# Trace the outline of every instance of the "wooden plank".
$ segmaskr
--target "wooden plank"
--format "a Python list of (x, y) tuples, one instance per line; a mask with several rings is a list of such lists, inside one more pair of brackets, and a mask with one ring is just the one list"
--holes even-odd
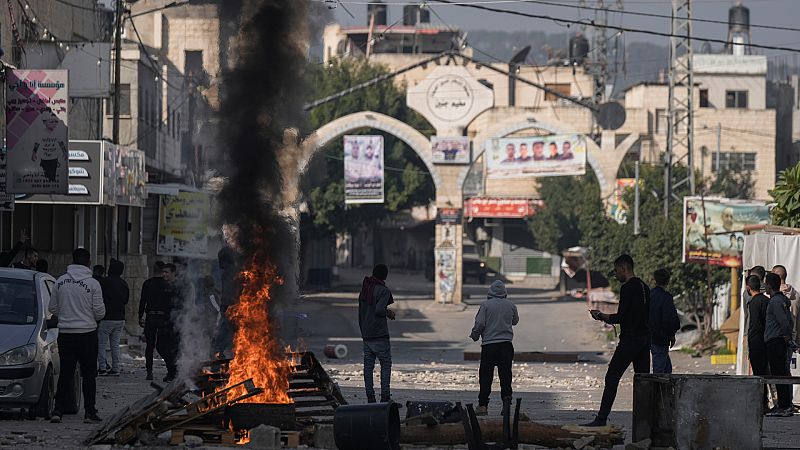
[(300, 444), (300, 432), (294, 431), (290, 431), (286, 432), (282, 431), (281, 434), (281, 441), (284, 447), (289, 448), (298, 448)]
[(184, 434), (184, 430), (182, 429), (174, 429), (176, 430), (172, 430), (171, 435), (169, 442), (170, 445), (176, 445), (183, 444), (185, 435)]

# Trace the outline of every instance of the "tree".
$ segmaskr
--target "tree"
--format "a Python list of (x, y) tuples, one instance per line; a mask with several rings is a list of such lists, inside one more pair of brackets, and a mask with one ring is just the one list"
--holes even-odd
[(800, 163), (779, 173), (778, 180), (774, 189), (768, 192), (775, 202), (775, 206), (771, 210), (771, 215), (773, 224), (787, 227), (800, 228)]
[[(361, 226), (374, 226), (390, 213), (430, 203), (435, 194), (433, 181), (424, 164), (415, 153), (401, 140), (387, 133), (377, 133), (373, 130), (364, 130), (372, 134), (382, 134), (384, 138), (385, 154), (385, 204), (351, 205), (345, 209), (344, 198), (343, 145), (341, 140), (331, 143), (312, 160), (303, 185), (308, 211), (316, 231), (325, 233), (345, 231), (354, 231)], [(308, 123), (312, 131), (340, 117), (359, 111), (373, 111), (385, 114), (407, 123), (425, 134), (432, 134), (432, 128), (423, 118), (405, 105), (405, 91), (390, 81), (374, 85), (313, 109), (310, 113)], [(335, 59), (327, 66), (316, 64), (310, 65), (308, 85), (314, 87), (309, 100), (327, 96), (389, 72), (384, 66), (370, 64), (363, 59)]]

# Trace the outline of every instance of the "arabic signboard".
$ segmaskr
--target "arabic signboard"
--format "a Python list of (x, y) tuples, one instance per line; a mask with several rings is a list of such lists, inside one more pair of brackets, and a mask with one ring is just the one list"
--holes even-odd
[(441, 164), (470, 164), (470, 142), (468, 137), (443, 137), (433, 136), (431, 138), (432, 158), (434, 163)]
[(744, 243), (744, 226), (770, 223), (769, 209), (764, 202), (732, 200), (723, 198), (712, 198), (684, 197), (684, 223), (683, 234), (684, 262), (697, 263), (706, 263), (731, 267), (741, 266)]
[(485, 146), (487, 166), (487, 178), (495, 179), (549, 176), (580, 175), (585, 174), (586, 154), (586, 139), (578, 135), (561, 135), (559, 136), (542, 136), (515, 138), (497, 138), (487, 140)]
[(345, 204), (378, 203), (384, 203), (384, 159), (383, 136), (377, 135), (373, 136), (367, 135), (349, 135), (344, 137), (344, 162), (345, 184)]
[(182, 192), (175, 196), (167, 195), (160, 196), (158, 242), (156, 251), (158, 255), (203, 258), (208, 257), (208, 226), (211, 213), (211, 198), (208, 194), (200, 192)]
[(8, 70), (7, 74), (6, 121), (6, 139), (8, 151), (7, 160), (7, 192), (19, 194), (65, 194), (69, 192), (68, 181), (68, 72), (64, 70)]
[(14, 194), (8, 194), (6, 190), (6, 157), (7, 153), (5, 148), (0, 149), (0, 211), (14, 211)]
[(543, 205), (542, 200), (537, 200), (525, 198), (501, 198), (479, 197), (475, 197), (468, 199), (465, 203), (466, 213), (468, 217), (477, 218), (526, 218), (534, 215), (537, 209)]
[(436, 223), (443, 225), (457, 225), (462, 223), (463, 210), (460, 208), (438, 208), (437, 211)]

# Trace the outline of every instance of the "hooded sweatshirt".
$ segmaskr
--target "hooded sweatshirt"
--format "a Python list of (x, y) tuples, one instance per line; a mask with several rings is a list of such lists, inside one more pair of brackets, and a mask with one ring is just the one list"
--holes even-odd
[(790, 308), (792, 319), (793, 329), (792, 338), (796, 343), (800, 344), (800, 330), (798, 330), (798, 320), (800, 320), (800, 293), (791, 285), (787, 283), (782, 283), (780, 287), (780, 292), (786, 296), (790, 303)]
[(791, 337), (793, 330), (792, 318), (790, 310), (790, 303), (786, 296), (779, 292), (771, 296), (768, 303), (765, 324), (765, 329), (764, 342), (767, 343), (772, 340), (787, 337)]
[(116, 321), (120, 321), (125, 320), (125, 308), (129, 298), (129, 287), (126, 281), (120, 277), (124, 271), (124, 263), (113, 258), (109, 264), (108, 277), (101, 279), (100, 284), (102, 288), (103, 299), (106, 309), (106, 313), (103, 320)]
[(507, 293), (504, 285), (501, 280), (496, 280), (492, 284), (487, 295), (487, 300), (482, 303), (476, 316), (474, 326), (469, 337), (475, 341), (482, 337), (482, 345), (506, 342), (511, 342), (513, 338), (513, 326), (517, 325), (519, 321), (518, 311), (514, 303), (507, 299)]
[(362, 338), (366, 340), (370, 339), (389, 338), (388, 326), (386, 313), (388, 305), (393, 304), (393, 298), (389, 289), (385, 286), (385, 282), (375, 277), (371, 276), (363, 279), (362, 288), (359, 297), (359, 322)]
[(49, 311), (58, 317), (58, 327), (60, 333), (88, 333), (96, 330), (98, 321), (102, 319), (106, 313), (101, 287), (98, 281), (92, 277), (92, 270), (85, 266), (73, 264), (68, 266), (67, 273), (63, 275), (57, 280), (55, 289), (50, 300)]

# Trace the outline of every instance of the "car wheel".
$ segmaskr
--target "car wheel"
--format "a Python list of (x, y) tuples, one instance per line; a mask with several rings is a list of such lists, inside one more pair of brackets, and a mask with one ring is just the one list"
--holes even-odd
[(43, 380), (38, 403), (30, 410), (29, 414), (33, 420), (37, 416), (47, 419), (50, 419), (54, 409), (55, 399), (55, 391), (54, 378), (52, 368), (48, 368)]
[(82, 394), (82, 382), (81, 373), (79, 367), (76, 367), (75, 374), (74, 372), (72, 389), (67, 394), (64, 409), (61, 413), (68, 414), (77, 414), (80, 410)]

